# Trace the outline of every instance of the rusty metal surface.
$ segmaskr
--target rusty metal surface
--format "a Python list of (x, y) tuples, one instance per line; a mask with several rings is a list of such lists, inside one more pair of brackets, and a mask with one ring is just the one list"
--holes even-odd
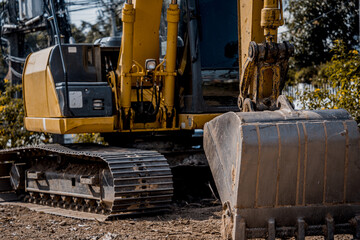
[(58, 208), (30, 203), (27, 203), (19, 201), (11, 201), (1, 202), (0, 200), (0, 205), (8, 205), (24, 207), (29, 209), (33, 211), (60, 216), (78, 219), (89, 220), (94, 220), (102, 222), (107, 220), (108, 216), (104, 215), (91, 213), (76, 211), (66, 209)]
[(19, 201), (18, 195), (16, 193), (12, 192), (8, 192), (4, 193), (0, 193), (0, 203), (8, 202)]
[(225, 214), (224, 219), (229, 218), (233, 225), (231, 235), (236, 239), (263, 237), (275, 230), (275, 237), (294, 236), (302, 231), (299, 227), (302, 222), (305, 227), (302, 232), (306, 235), (324, 234), (323, 227), (327, 225), (327, 217), (333, 218), (335, 223), (334, 233), (345, 232), (354, 234), (356, 224), (349, 224), (360, 212), (360, 150), (359, 146), (360, 142), (359, 131), (356, 123), (345, 110), (295, 111), (287, 108), (275, 111), (234, 113), (230, 112), (218, 117), (206, 124), (204, 131), (204, 149), (218, 190), (223, 204), (231, 210)]
[(40, 145), (42, 146), (26, 147), (0, 151), (0, 162), (11, 161), (15, 164), (26, 164), (23, 174), (29, 176), (26, 180), (25, 188), (28, 195), (25, 200), (29, 202), (55, 207), (101, 214), (111, 217), (161, 212), (167, 211), (172, 200), (173, 190), (172, 175), (166, 159), (159, 152), (113, 147), (106, 147), (94, 145), (72, 145), (68, 146), (56, 145)]
[(0, 177), (6, 176), (10, 176), (9, 175), (12, 165), (12, 163), (0, 163)]
[(10, 182), (10, 177), (8, 176), (2, 176), (4, 177), (0, 177), (0, 191), (2, 192), (7, 191), (11, 191), (12, 189)]
[(247, 111), (256, 110), (260, 111), (267, 110), (274, 110), (278, 109), (276, 105), (277, 104), (277, 100), (284, 86), (287, 77), (289, 57), (293, 56), (294, 49), (293, 45), (287, 42), (281, 43), (272, 43), (270, 42), (258, 44), (254, 42), (250, 42), (248, 57), (243, 66), (242, 74), (240, 80), (240, 93), (238, 99), (238, 106), (243, 111)]

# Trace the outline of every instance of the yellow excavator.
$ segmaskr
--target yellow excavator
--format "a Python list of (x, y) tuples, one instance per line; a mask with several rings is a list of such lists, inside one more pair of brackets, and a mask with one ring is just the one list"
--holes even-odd
[[(289, 58), (294, 52), (293, 46), (289, 42), (277, 43), (277, 30), (283, 23), (281, 0), (133, 0), (127, 0), (122, 10), (122, 29), (121, 46), (106, 44), (59, 44), (28, 55), (23, 73), (23, 94), (26, 116), (24, 120), (26, 129), (30, 131), (64, 134), (100, 132), (113, 147), (90, 145), (43, 145), (4, 150), (0, 151), (1, 170), (0, 189), (24, 194), (27, 202), (112, 217), (166, 211), (171, 203), (174, 189), (171, 168), (171, 154), (184, 154), (203, 147), (223, 205), (222, 227), (223, 237), (229, 239), (296, 237), (303, 240), (307, 235), (323, 235), (328, 239), (334, 239), (334, 234), (345, 233), (353, 234), (355, 239), (360, 239), (360, 138), (357, 124), (346, 110), (297, 111), (281, 92), (286, 79)], [(203, 144), (194, 140), (194, 130), (203, 129)], [(52, 17), (56, 24), (56, 12)]]

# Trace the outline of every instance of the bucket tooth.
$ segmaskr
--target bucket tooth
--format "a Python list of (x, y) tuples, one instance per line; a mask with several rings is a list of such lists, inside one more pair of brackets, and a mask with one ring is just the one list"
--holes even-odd
[(356, 215), (354, 219), (355, 223), (355, 230), (354, 239), (360, 240), (360, 215), (357, 215), (357, 217)]
[(305, 228), (306, 224), (303, 218), (298, 218), (297, 221), (297, 228), (296, 239), (299, 240), (305, 240), (306, 233), (305, 232)]
[(234, 222), (233, 239), (245, 240), (247, 239), (246, 234), (246, 223), (244, 218), (241, 218), (241, 216), (237, 214), (233, 217), (235, 218)]
[(272, 218), (268, 220), (268, 238), (266, 239), (271, 240), (275, 240), (276, 234), (275, 219)]
[(335, 227), (334, 220), (331, 216), (327, 216), (325, 220), (326, 221), (326, 225), (325, 230), (326, 228), (325, 235), (325, 239), (328, 240), (332, 240), (334, 239)]

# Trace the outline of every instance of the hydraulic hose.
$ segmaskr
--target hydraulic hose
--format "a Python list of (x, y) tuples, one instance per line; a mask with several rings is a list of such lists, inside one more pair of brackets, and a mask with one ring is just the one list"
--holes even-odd
[(52, 14), (52, 19), (54, 23), (55, 32), (57, 37), (56, 38), (57, 44), (59, 45), (59, 49), (62, 67), (64, 73), (65, 91), (66, 108), (70, 115), (73, 116), (73, 114), (70, 109), (69, 105), (69, 101), (68, 82), (68, 77), (66, 68), (63, 55), (62, 48), (60, 33), (60, 31), (58, 25), (54, 4), (53, 0), (49, 0)]

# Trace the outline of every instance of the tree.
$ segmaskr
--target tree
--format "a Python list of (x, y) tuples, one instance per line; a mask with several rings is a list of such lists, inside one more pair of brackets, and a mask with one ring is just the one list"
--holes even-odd
[(359, 124), (360, 122), (360, 56), (358, 50), (349, 50), (344, 42), (337, 40), (331, 52), (333, 56), (330, 62), (327, 63), (323, 69), (325, 78), (318, 78), (320, 84), (330, 86), (334, 91), (330, 91), (329, 89), (319, 88), (312, 92), (306, 92), (300, 99), (304, 107), (308, 109), (334, 109), (343, 108), (350, 112), (350, 113)]
[(310, 0), (288, 0), (288, 5), (287, 9), (291, 15), (286, 25), (289, 30), (289, 38), (295, 46), (295, 65), (299, 68), (322, 64), (331, 59), (332, 55), (330, 51), (335, 40), (342, 40), (346, 48), (351, 48), (358, 44), (359, 25), (358, 16), (358, 0), (339, 1), (337, 0), (324, 0), (320, 1)]
[(86, 37), (82, 30), (83, 29), (77, 28), (75, 24), (71, 24), (71, 28), (72, 36), (74, 39), (76, 43), (84, 43), (86, 41)]
[(13, 98), (15, 92), (21, 91), (21, 85), (13, 86), (10, 85), (9, 81), (5, 79), (5, 91), (0, 92), (0, 148), (17, 147), (32, 144), (47, 143), (50, 139), (49, 135), (44, 133), (39, 133), (29, 132), (25, 129), (23, 120), (24, 116), (23, 100), (18, 98)]
[(108, 143), (104, 140), (104, 136), (103, 138), (100, 133), (84, 133), (82, 134), (78, 134), (74, 135), (74, 142), (77, 143), (94, 143), (104, 145), (108, 145)]
[(81, 27), (81, 28), (84, 32), (87, 29), (89, 29), (87, 33), (86, 32), (85, 41), (87, 43), (92, 43), (96, 40), (100, 38), (106, 37), (110, 36), (111, 28), (111, 23), (107, 21), (100, 17), (98, 17), (97, 21), (95, 24), (91, 24), (87, 22), (83, 21)]
[[(88, 23), (90, 22), (82, 21), (80, 29), (83, 32), (87, 32), (85, 38), (84, 42), (88, 43), (92, 43), (96, 40), (100, 38), (112, 36), (113, 32), (117, 33), (121, 32), (122, 23), (120, 17), (121, 10), (122, 6), (125, 1), (123, 0), (110, 0), (104, 1), (106, 0), (101, 0), (101, 4), (102, 10), (100, 15), (98, 15), (96, 23), (94, 24)], [(113, 28), (113, 24), (115, 24), (114, 29)]]

